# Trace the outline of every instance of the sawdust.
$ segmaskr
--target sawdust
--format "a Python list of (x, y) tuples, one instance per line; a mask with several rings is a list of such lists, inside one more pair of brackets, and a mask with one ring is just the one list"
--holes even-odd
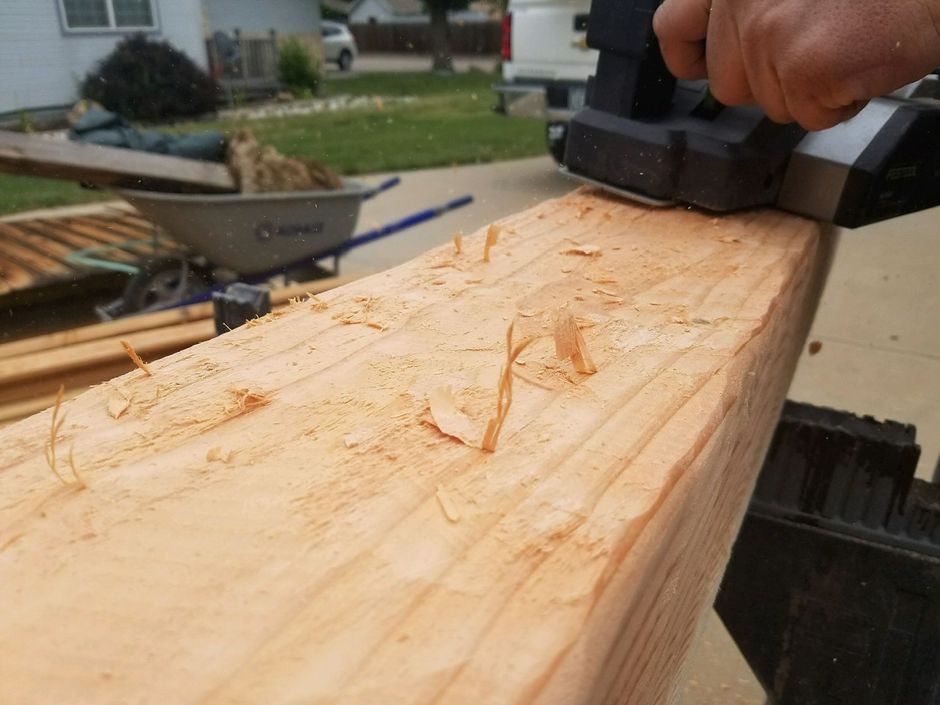
[(262, 148), (253, 134), (249, 130), (243, 129), (236, 132), (229, 140), (227, 148), (227, 163), (241, 193), (252, 193), (339, 189), (343, 182), (335, 173), (323, 164), (314, 160), (286, 157), (270, 147)]
[(456, 255), (462, 254), (462, 244), (463, 234), (460, 230), (453, 235), (453, 241), (454, 251)]

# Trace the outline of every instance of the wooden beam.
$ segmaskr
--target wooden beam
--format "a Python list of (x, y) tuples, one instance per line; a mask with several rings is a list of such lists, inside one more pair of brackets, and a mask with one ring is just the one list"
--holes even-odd
[(0, 171), (23, 175), (81, 181), (102, 186), (162, 190), (166, 189), (213, 192), (232, 192), (238, 190), (227, 167), (221, 164), (61, 140), (57, 140), (0, 130)]
[[(713, 596), (818, 300), (831, 244), (818, 225), (779, 212), (755, 212), (718, 219), (683, 210), (647, 210), (583, 190), (514, 216), (463, 241), (462, 253), (442, 247), (412, 262), (290, 307), (286, 312), (151, 364), (152, 376), (132, 372), (0, 433), (0, 702), (82, 702), (199, 703), (595, 704), (659, 705), (676, 701), (686, 656)], [(473, 447), (498, 408), (503, 422), (493, 453)], [(56, 473), (43, 457), (56, 422)], [(504, 373), (509, 347), (515, 348), (511, 374)], [(484, 238), (496, 242), (483, 262)]]
[[(29, 401), (54, 399), (60, 385), (68, 391), (103, 382), (135, 368), (120, 343), (126, 339), (139, 354), (148, 360), (155, 360), (216, 336), (211, 302), (207, 302), (34, 337), (0, 345), (0, 423), (48, 408), (48, 403), (37, 405)], [(290, 299), (310, 293), (316, 294), (360, 278), (362, 274), (350, 274), (294, 284), (274, 290), (271, 295), (272, 306), (277, 310), (287, 305)]]

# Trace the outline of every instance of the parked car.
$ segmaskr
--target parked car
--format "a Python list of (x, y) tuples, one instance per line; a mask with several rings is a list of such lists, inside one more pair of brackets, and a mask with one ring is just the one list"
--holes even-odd
[(596, 67), (598, 53), (586, 46), (586, 32), (591, 0), (510, 0), (503, 22), (502, 54), (503, 62), (503, 81), (494, 87), (500, 97), (500, 109), (508, 115), (539, 117), (546, 119), (546, 137), (549, 151), (558, 162), (562, 163), (570, 118), (583, 106), (587, 79)]
[(321, 21), (321, 28), (326, 61), (335, 62), (342, 71), (346, 71), (350, 69), (354, 60), (358, 54), (358, 50), (355, 39), (345, 24), (329, 21)]

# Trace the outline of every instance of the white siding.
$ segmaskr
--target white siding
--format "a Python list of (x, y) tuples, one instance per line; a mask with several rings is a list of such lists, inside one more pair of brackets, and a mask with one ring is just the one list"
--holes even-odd
[[(26, 109), (68, 105), (77, 99), (79, 84), (84, 77), (126, 34), (122, 32), (79, 33), (69, 34), (64, 33), (57, 0), (0, 0), (0, 114)], [(154, 35), (164, 38), (205, 68), (207, 62), (203, 33), (200, 0), (153, 0), (158, 28)]]
[(267, 32), (272, 28), (281, 33), (314, 33), (320, 31), (320, 7), (319, 0), (202, 0), (206, 10), (209, 32), (222, 31), (230, 34), (236, 28), (249, 33)]

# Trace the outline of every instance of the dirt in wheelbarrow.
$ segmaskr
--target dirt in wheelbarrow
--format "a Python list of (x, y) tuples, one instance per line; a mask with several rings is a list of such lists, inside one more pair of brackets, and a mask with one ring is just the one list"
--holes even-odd
[(343, 185), (339, 176), (323, 164), (315, 160), (290, 157), (281, 154), (271, 147), (262, 148), (253, 134), (248, 130), (238, 130), (229, 140), (227, 147), (227, 162), (241, 193), (250, 193), (337, 189)]

